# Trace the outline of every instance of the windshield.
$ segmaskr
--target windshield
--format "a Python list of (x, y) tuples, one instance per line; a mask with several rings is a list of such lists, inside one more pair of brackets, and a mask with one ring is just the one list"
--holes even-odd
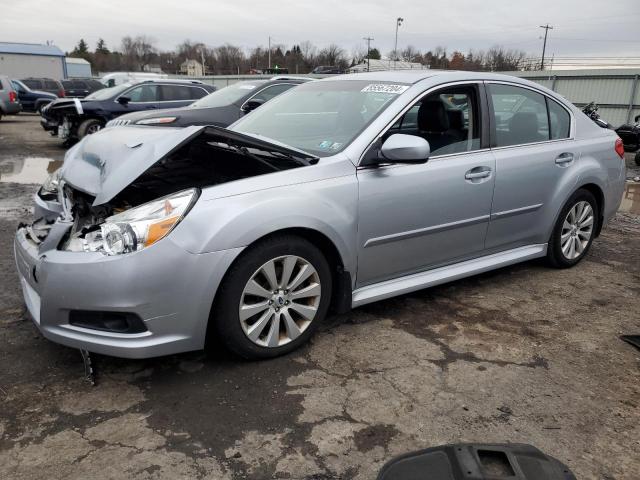
[(342, 150), (353, 141), (360, 132), (409, 86), (405, 84), (394, 84), (357, 80), (340, 80), (305, 83), (275, 98), (235, 123), (231, 129), (239, 132), (266, 137), (321, 157), (330, 156)]
[(266, 81), (250, 81), (248, 82), (239, 82), (216, 91), (200, 99), (192, 104), (190, 108), (206, 108), (227, 106), (237, 102), (249, 93), (255, 90)]
[(84, 100), (105, 100), (114, 97), (121, 93), (128, 88), (133, 85), (130, 83), (126, 83), (121, 85), (113, 87), (100, 89), (86, 96)]

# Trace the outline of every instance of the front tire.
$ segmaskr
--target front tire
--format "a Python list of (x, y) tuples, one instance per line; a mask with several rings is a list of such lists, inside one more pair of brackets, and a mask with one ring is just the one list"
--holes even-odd
[(96, 133), (103, 128), (103, 124), (100, 120), (94, 119), (89, 119), (84, 121), (78, 126), (77, 133), (78, 139), (80, 140), (86, 136), (91, 134)]
[(547, 257), (549, 264), (556, 268), (569, 268), (580, 262), (586, 255), (591, 247), (599, 221), (599, 210), (597, 202), (593, 194), (585, 189), (578, 189), (569, 199), (561, 211), (548, 244)]
[(247, 359), (271, 358), (291, 352), (307, 341), (325, 318), (330, 302), (332, 290), (332, 280), (329, 266), (322, 252), (310, 242), (300, 237), (289, 235), (279, 235), (267, 239), (247, 249), (229, 270), (218, 292), (210, 321), (219, 340), (233, 352)]

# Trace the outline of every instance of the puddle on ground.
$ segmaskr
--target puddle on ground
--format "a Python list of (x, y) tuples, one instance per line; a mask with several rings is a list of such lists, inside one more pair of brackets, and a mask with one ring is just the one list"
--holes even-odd
[(41, 184), (46, 180), (48, 176), (62, 165), (62, 161), (44, 157), (26, 157), (22, 158), (6, 158), (0, 160), (0, 182), (12, 182), (26, 184)]
[(634, 182), (626, 182), (625, 188), (622, 200), (619, 211), (637, 214), (640, 214), (640, 183)]

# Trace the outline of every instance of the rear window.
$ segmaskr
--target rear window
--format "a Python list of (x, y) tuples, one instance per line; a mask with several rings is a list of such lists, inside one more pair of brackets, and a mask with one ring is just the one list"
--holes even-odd
[(42, 89), (42, 83), (40, 80), (28, 79), (24, 79), (26, 80), (22, 80), (22, 82), (32, 89)]
[(73, 88), (72, 85), (73, 85), (72, 81), (68, 80), (62, 80), (61, 82), (63, 86), (65, 89), (69, 89)]
[(209, 92), (202, 88), (198, 87), (189, 87), (191, 94), (191, 99), (197, 100), (209, 94)]
[(161, 101), (179, 101), (190, 100), (192, 99), (190, 89), (191, 88), (186, 86), (180, 85), (161, 85)]
[(58, 84), (54, 81), (49, 80), (45, 80), (44, 82), (46, 90), (47, 89), (52, 90), (56, 90), (59, 88)]

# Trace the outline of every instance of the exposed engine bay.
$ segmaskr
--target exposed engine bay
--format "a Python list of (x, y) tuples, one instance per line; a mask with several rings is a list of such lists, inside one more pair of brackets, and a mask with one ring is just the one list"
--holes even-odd
[[(30, 238), (38, 245), (46, 243), (49, 248), (54, 240), (47, 238), (54, 228), (60, 235), (63, 224), (65, 232), (59, 237), (55, 248), (71, 251), (98, 251), (110, 255), (125, 253), (139, 250), (166, 236), (183, 218), (198, 198), (202, 188), (251, 177), (304, 166), (317, 162), (317, 158), (302, 152), (273, 144), (264, 140), (215, 127), (207, 127), (168, 152), (105, 203), (96, 204), (97, 197), (72, 186), (61, 177), (58, 186), (58, 200), (62, 207), (62, 214), (54, 223), (41, 219), (28, 228)], [(121, 164), (119, 173), (126, 168), (127, 164)], [(92, 156), (91, 160), (95, 165), (96, 161)]]

